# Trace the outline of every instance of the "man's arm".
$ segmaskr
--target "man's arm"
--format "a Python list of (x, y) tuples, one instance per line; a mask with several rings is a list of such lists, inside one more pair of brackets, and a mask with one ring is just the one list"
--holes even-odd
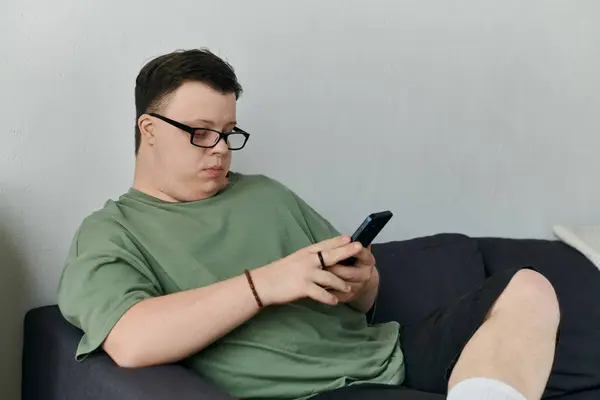
[[(120, 319), (104, 341), (103, 348), (119, 366), (133, 368), (175, 362), (199, 351), (206, 347), (255, 315), (259, 309), (245, 276), (238, 276), (231, 279), (200, 288), (144, 300), (131, 307)], [(374, 304), (378, 289), (379, 274), (374, 267), (372, 277), (363, 287), (362, 291), (347, 305), (365, 314)], [(256, 285), (261, 283), (258, 277)]]
[[(130, 307), (120, 318), (107, 336), (102, 345), (105, 350), (118, 365), (125, 367), (140, 367), (175, 362), (203, 349), (256, 314), (259, 308), (247, 278), (244, 274), (200, 288), (172, 294), (147, 298)], [(323, 288), (330, 287), (343, 292), (349, 290), (348, 284), (333, 274), (321, 269), (315, 253), (320, 250), (324, 257), (334, 263), (356, 255), (361, 250), (349, 242), (349, 237), (338, 237), (313, 245), (251, 272), (251, 278), (258, 295), (264, 306), (289, 303), (298, 299), (309, 297), (324, 304), (337, 305), (337, 298)]]
[(120, 367), (138, 367), (175, 362), (203, 349), (256, 314), (258, 307), (245, 276), (241, 275), (228, 280), (216, 283), (205, 287), (143, 300), (130, 308), (119, 320), (107, 337), (103, 344), (103, 348)]

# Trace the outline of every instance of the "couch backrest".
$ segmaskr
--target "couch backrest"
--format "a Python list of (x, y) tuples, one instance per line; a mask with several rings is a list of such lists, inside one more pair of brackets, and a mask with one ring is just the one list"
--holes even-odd
[(373, 249), (380, 275), (380, 292), (374, 316), (374, 322), (394, 320), (407, 324), (420, 320), (436, 308), (446, 305), (481, 284), (485, 278), (485, 269), (482, 257), (476, 240), (462, 234), (440, 234), (432, 236), (408, 240), (374, 244)]

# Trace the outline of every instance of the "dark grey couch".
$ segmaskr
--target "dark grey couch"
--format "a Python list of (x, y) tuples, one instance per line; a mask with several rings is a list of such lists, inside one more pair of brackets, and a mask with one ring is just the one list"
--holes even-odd
[[(457, 234), (442, 234), (411, 240), (377, 244), (373, 246), (381, 276), (380, 296), (374, 317), (376, 322), (391, 320), (408, 323), (418, 320), (437, 307), (448, 304), (461, 295), (479, 285), (486, 277), (506, 268), (532, 264), (554, 284), (561, 303), (563, 325), (556, 358), (564, 368), (560, 379), (569, 386), (562, 390), (550, 386), (545, 395), (562, 400), (600, 400), (600, 273), (584, 256), (558, 241), (488, 238), (472, 238)], [(81, 332), (67, 323), (61, 316), (56, 306), (47, 306), (31, 310), (26, 314), (23, 360), (22, 400), (99, 400), (138, 400), (195, 399), (228, 400), (232, 398), (180, 364), (131, 370), (117, 367), (105, 353), (99, 353), (78, 364), (74, 359), (74, 352)], [(408, 390), (397, 400), (420, 399), (444, 399), (443, 395), (425, 394)], [(389, 399), (383, 392), (365, 391), (362, 399)], [(344, 389), (317, 397), (321, 399), (345, 399)]]

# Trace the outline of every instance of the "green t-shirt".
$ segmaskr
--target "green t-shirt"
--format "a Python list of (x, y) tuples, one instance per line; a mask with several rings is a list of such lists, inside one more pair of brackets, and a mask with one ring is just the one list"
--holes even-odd
[[(168, 203), (132, 189), (115, 201), (108, 201), (104, 207), (86, 218), (75, 235), (59, 285), (58, 303), (65, 318), (84, 332), (75, 356), (80, 361), (100, 347), (109, 332), (126, 310), (139, 301), (152, 297), (205, 286), (242, 274), (244, 269), (253, 269), (272, 262), (311, 244), (339, 234), (336, 229), (300, 198), (279, 182), (261, 175), (245, 175), (231, 172), (229, 185), (217, 195), (204, 200), (181, 203)], [(364, 315), (343, 304), (327, 306), (307, 298), (290, 304), (268, 307), (212, 345), (185, 360), (188, 366), (236, 397), (259, 399), (297, 399), (309, 397), (325, 390), (361, 383), (402, 384), (404, 377), (403, 355), (399, 347), (399, 325), (394, 322), (370, 326)]]

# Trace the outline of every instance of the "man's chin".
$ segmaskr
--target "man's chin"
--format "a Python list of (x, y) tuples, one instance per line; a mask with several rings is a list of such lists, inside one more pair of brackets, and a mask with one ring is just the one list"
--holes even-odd
[(229, 178), (226, 173), (221, 174), (223, 175), (206, 180), (204, 185), (207, 192), (212, 192), (216, 194), (222, 190), (227, 186), (229, 182)]

